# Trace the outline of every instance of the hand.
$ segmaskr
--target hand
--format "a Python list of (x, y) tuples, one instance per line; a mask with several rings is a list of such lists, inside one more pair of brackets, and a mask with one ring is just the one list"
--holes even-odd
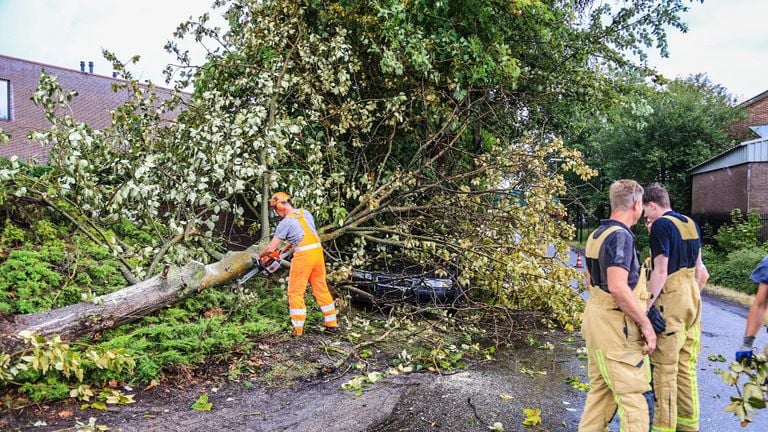
[(741, 347), (739, 351), (736, 351), (735, 356), (735, 360), (739, 363), (743, 363), (747, 365), (751, 365), (753, 354), (753, 349), (750, 347)]
[(641, 326), (641, 331), (645, 340), (647, 345), (642, 353), (651, 355), (655, 349), (657, 337), (652, 325), (648, 321), (648, 323)]

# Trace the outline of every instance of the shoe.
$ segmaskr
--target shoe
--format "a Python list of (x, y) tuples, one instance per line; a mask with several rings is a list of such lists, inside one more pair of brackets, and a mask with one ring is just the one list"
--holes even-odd
[(324, 327), (324, 331), (331, 334), (337, 334), (341, 333), (341, 329), (339, 326), (336, 326), (332, 327)]

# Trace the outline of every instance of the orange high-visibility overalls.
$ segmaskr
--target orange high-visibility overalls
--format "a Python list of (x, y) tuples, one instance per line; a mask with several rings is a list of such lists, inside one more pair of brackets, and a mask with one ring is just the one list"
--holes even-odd
[[(655, 304), (662, 312), (666, 321), (666, 330), (657, 336), (657, 349), (650, 355), (653, 368), (653, 383), (656, 400), (656, 409), (652, 427), (653, 432), (699, 431), (699, 394), (696, 369), (701, 348), (701, 299), (700, 292), (695, 276), (695, 268), (681, 268), (668, 276), (664, 286)], [(662, 216), (673, 222), (683, 240), (695, 240), (699, 238), (695, 223), (688, 217), (686, 223), (672, 216)]]
[(290, 315), (295, 335), (302, 335), (307, 313), (304, 298), (307, 282), (311, 285), (313, 295), (324, 316), (324, 326), (329, 327), (337, 327), (336, 306), (327, 286), (325, 264), (322, 246), (318, 235), (312, 230), (304, 217), (304, 210), (299, 208), (298, 213), (292, 213), (286, 216), (296, 219), (300, 224), (304, 232), (303, 238), (299, 244), (294, 246), (294, 252), (291, 264), (287, 291)]
[[(643, 354), (644, 342), (638, 325), (620, 310), (612, 295), (597, 286), (591, 286), (583, 317), (582, 332), (586, 342), (590, 388), (578, 428), (579, 432), (604, 432), (614, 415), (618, 414), (621, 432), (648, 432), (653, 408), (650, 362), (648, 356)], [(594, 239), (594, 231), (588, 238), (585, 254), (589, 260), (598, 260), (603, 243), (612, 232), (623, 228), (610, 226)], [(643, 311), (647, 297), (646, 280), (641, 268), (641, 274), (633, 293), (635, 300)]]

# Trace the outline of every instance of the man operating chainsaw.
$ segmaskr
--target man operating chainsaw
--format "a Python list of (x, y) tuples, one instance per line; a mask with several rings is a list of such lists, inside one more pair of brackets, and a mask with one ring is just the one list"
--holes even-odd
[(269, 200), (270, 207), (282, 218), (276, 229), (274, 236), (268, 245), (259, 253), (258, 258), (273, 256), (282, 242), (287, 242), (294, 251), (290, 269), (288, 287), (288, 298), (289, 308), (294, 334), (298, 336), (302, 335), (307, 313), (304, 298), (307, 282), (311, 285), (313, 295), (324, 316), (324, 325), (327, 330), (335, 332), (338, 328), (335, 304), (327, 286), (325, 264), (322, 246), (315, 225), (313, 216), (306, 209), (297, 209), (293, 207), (290, 196), (282, 192), (277, 192)]

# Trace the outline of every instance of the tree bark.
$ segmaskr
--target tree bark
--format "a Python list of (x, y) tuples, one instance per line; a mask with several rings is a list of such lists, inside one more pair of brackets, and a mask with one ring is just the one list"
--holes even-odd
[(16, 335), (23, 331), (33, 331), (42, 336), (60, 335), (64, 340), (72, 340), (83, 335), (93, 335), (122, 324), (131, 322), (181, 300), (205, 289), (225, 284), (235, 280), (252, 267), (251, 257), (259, 251), (259, 243), (241, 252), (229, 252), (220, 261), (206, 265), (198, 262), (191, 262), (182, 267), (171, 266), (158, 275), (113, 293), (98, 297), (92, 302), (84, 302), (49, 311), (20, 315), (8, 315), (0, 316), (0, 352), (13, 353), (23, 348), (23, 343)]

